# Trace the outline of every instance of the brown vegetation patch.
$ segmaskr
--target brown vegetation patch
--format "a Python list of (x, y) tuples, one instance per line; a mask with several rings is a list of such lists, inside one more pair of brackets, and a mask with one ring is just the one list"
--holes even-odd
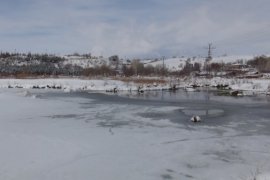
[(161, 84), (165, 84), (168, 82), (164, 79), (158, 78), (144, 78), (128, 77), (116, 77), (111, 79), (115, 80), (119, 80), (125, 82), (133, 82), (137, 84), (155, 84), (153, 83)]

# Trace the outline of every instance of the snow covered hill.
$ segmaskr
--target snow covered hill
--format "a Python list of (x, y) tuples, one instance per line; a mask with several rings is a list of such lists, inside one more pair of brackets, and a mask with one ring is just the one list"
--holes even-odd
[(93, 67), (100, 66), (104, 64), (109, 64), (109, 58), (100, 57), (98, 58), (88, 58), (80, 56), (62, 56), (65, 58), (64, 65), (66, 65), (70, 64), (74, 66), (74, 65), (79, 66), (83, 68), (88, 68)]
[[(203, 64), (205, 61), (205, 57), (176, 57), (172, 58), (168, 58), (164, 59), (164, 64), (166, 68), (170, 71), (178, 71), (183, 69), (185, 65), (187, 60), (189, 60), (191, 64), (198, 63)], [(254, 56), (249, 56), (245, 55), (247, 56), (225, 56), (213, 57), (212, 61), (210, 62), (219, 63), (233, 63), (239, 61), (243, 61), (243, 63), (254, 58)], [(156, 60), (149, 60), (141, 61), (146, 65), (158, 66), (157, 65), (163, 66), (163, 59), (158, 59)]]

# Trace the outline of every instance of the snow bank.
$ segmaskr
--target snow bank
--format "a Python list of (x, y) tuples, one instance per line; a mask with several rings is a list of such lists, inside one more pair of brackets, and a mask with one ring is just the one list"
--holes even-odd
[(93, 80), (71, 79), (1, 79), (0, 82), (0, 87), (3, 88), (12, 88), (41, 89), (50, 89), (50, 88), (54, 89), (75, 90), (110, 90), (116, 88), (119, 90), (134, 90), (137, 88), (135, 84), (130, 83), (128, 84), (121, 81), (113, 80)]
[(131, 81), (129, 82), (124, 82), (120, 80), (113, 80), (109, 79), (97, 80), (75, 79), (17, 79), (0, 79), (0, 88), (14, 88), (37, 89), (61, 89), (67, 92), (72, 91), (82, 90), (101, 91), (134, 91), (167, 90), (174, 86), (177, 88), (184, 88), (196, 86), (203, 87), (210, 86), (212, 87), (225, 86), (233, 90), (250, 91), (258, 93), (269, 93), (270, 83), (270, 79), (244, 79), (228, 78), (224, 78), (216, 77), (211, 79), (203, 78), (194, 78), (180, 79), (175, 80), (167, 79), (167, 84), (156, 84), (158, 83), (149, 84), (135, 83)]
[(156, 90), (167, 89), (170, 87), (167, 85), (160, 85), (156, 84), (150, 85), (144, 85), (136, 84), (132, 82), (125, 82), (118, 80), (105, 79), (103, 80), (94, 80), (74, 79), (0, 79), (0, 88), (14, 88), (37, 89), (61, 89), (68, 92), (69, 91), (83, 90), (102, 91), (111, 91), (115, 90), (120, 91), (136, 91), (140, 88), (142, 90)]
[(230, 78), (226, 78), (216, 77), (214, 78), (209, 79), (205, 78), (194, 78), (186, 79), (185, 82), (186, 86), (196, 85), (201, 87), (208, 86), (214, 87), (223, 86), (225, 87), (226, 86), (231, 89), (233, 90), (250, 91), (260, 93), (258, 92), (265, 93), (269, 92), (270, 84), (270, 80), (268, 79), (244, 79)]

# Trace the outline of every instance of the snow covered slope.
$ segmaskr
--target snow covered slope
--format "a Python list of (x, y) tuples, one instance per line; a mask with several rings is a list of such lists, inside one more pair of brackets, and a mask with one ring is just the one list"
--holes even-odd
[(87, 58), (80, 56), (65, 56), (63, 57), (67, 60), (64, 61), (64, 65), (70, 64), (73, 65), (79, 66), (83, 68), (88, 68), (98, 66), (102, 66), (100, 65), (107, 64), (108, 66), (109, 62), (108, 58)]
[[(164, 59), (164, 63), (167, 69), (168, 67), (169, 71), (177, 71), (182, 69), (185, 65), (187, 60), (189, 60), (191, 64), (198, 63), (202, 64), (205, 62), (205, 58), (203, 57), (183, 57), (177, 58), (170, 58)], [(254, 56), (223, 56), (221, 57), (213, 57), (212, 61), (210, 62), (221, 63), (231, 63), (236, 62), (242, 60), (243, 62), (247, 62), (246, 61), (254, 58)], [(155, 66), (158, 65), (163, 66), (163, 60), (161, 59), (157, 60), (153, 60), (141, 61), (145, 63), (145, 65), (151, 65)]]

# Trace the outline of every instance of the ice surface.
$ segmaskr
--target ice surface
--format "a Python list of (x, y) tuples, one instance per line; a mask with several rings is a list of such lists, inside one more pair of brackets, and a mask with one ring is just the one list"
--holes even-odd
[[(269, 127), (269, 114), (267, 114), (267, 107), (262, 107), (265, 116), (260, 117), (255, 113), (246, 115), (241, 111), (228, 112), (228, 107), (223, 109), (222, 118), (227, 123), (215, 124), (209, 124), (205, 121), (199, 125), (194, 125), (189, 121), (190, 117), (184, 114), (186, 102), (178, 104), (174, 103), (148, 102), (144, 100), (125, 100), (117, 97), (113, 97), (100, 94), (74, 93), (49, 92), (2, 89), (0, 93), (0, 160), (0, 179), (11, 180), (50, 180), (54, 179), (81, 180), (89, 179), (94, 180), (108, 179), (113, 180), (137, 180), (190, 179), (207, 180), (250, 179), (255, 175), (263, 180), (269, 178), (270, 164), (270, 140), (268, 131), (263, 129)], [(181, 122), (175, 122), (173, 118), (180, 118)], [(159, 114), (158, 118), (149, 114)], [(236, 109), (239, 104), (231, 108)], [(214, 108), (219, 110), (223, 106)]]

